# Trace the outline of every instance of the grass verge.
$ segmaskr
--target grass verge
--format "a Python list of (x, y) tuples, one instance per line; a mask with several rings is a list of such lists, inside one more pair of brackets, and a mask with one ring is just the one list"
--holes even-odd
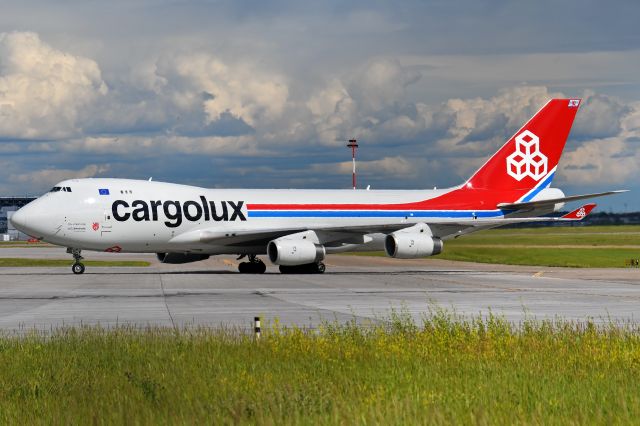
[[(510, 247), (499, 248), (468, 245), (449, 246), (445, 243), (445, 250), (434, 258), (447, 260), (497, 264), (540, 266), (589, 268), (621, 268), (626, 267), (625, 260), (630, 259), (640, 259), (640, 249), (553, 248), (520, 247), (516, 248)], [(361, 252), (347, 253), (349, 255), (385, 257), (385, 252), (377, 251), (375, 252)]]
[[(591, 227), (565, 227), (518, 229), (497, 229), (482, 231), (445, 242), (443, 252), (436, 258), (448, 260), (500, 264), (565, 267), (604, 268), (621, 268), (626, 266), (627, 259), (640, 259), (640, 226), (593, 226)], [(383, 252), (348, 253), (350, 254), (372, 256), (386, 256)]]
[(265, 331), (259, 342), (238, 331), (201, 329), (177, 331), (164, 329), (135, 330), (126, 328), (107, 330), (97, 328), (63, 329), (50, 336), (0, 337), (0, 421), (4, 424), (63, 423), (128, 424), (474, 424), (634, 424), (640, 414), (640, 333), (636, 329), (561, 322), (526, 322), (517, 328), (494, 316), (483, 319), (462, 320), (439, 311), (417, 324), (404, 315), (395, 315), (390, 319), (364, 329), (354, 324), (326, 324), (316, 331), (273, 327)]
[[(46, 259), (24, 258), (0, 258), (0, 267), (68, 267), (73, 264), (73, 260), (69, 259)], [(113, 261), (91, 260), (83, 260), (83, 264), (87, 266), (110, 267), (143, 267), (150, 266), (150, 262), (144, 261), (133, 261), (129, 260)]]
[(527, 246), (551, 246), (555, 245), (592, 247), (603, 246), (640, 246), (640, 226), (632, 225), (625, 226), (592, 226), (532, 228), (502, 229), (495, 229), (477, 232), (449, 242), (453, 245), (459, 244), (464, 245), (470, 244), (474, 245)]
[(537, 248), (533, 246), (517, 249), (506, 247), (501, 248), (493, 247), (463, 246), (445, 247), (445, 251), (437, 257), (450, 260), (500, 264), (569, 267), (594, 268), (620, 268), (625, 267), (625, 259), (640, 258), (640, 249), (614, 249), (608, 248), (604, 249), (582, 248)]

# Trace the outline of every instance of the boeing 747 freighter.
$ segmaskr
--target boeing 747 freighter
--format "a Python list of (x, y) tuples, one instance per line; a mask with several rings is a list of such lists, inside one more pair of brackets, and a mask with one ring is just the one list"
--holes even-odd
[(585, 205), (562, 217), (546, 217), (562, 208), (566, 202), (617, 193), (613, 191), (587, 195), (567, 196), (559, 189), (550, 187), (575, 116), (580, 104), (580, 99), (552, 99), (463, 184), (447, 189), (421, 190), (321, 190), (295, 189), (211, 189), (161, 182), (103, 178), (66, 180), (55, 185), (50, 191), (17, 211), (11, 219), (15, 228), (40, 240), (66, 247), (75, 260), (71, 270), (76, 274), (84, 273), (81, 250), (116, 252), (156, 253), (162, 263), (182, 263), (198, 261), (219, 254), (234, 254), (247, 259), (238, 266), (242, 273), (265, 273), (266, 266), (257, 256), (264, 255), (284, 273), (298, 272), (321, 273), (326, 269), (323, 260), (327, 253), (385, 249), (387, 255), (396, 258), (416, 258), (437, 255), (442, 251), (446, 240), (484, 229), (522, 222), (581, 220), (595, 205)]

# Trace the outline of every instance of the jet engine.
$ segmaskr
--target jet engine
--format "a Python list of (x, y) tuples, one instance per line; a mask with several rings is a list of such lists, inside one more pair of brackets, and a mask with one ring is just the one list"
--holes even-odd
[(161, 263), (172, 264), (181, 264), (194, 262), (208, 259), (210, 257), (208, 254), (192, 253), (157, 253), (157, 258)]
[(270, 242), (267, 247), (267, 253), (270, 260), (273, 264), (285, 266), (291, 266), (315, 263), (324, 259), (326, 252), (323, 245), (313, 243), (312, 241), (299, 239), (277, 239)]
[(440, 254), (443, 248), (443, 241), (439, 238), (434, 237), (425, 233), (396, 232), (388, 235), (385, 240), (385, 250), (387, 255), (391, 257), (405, 259), (410, 259), (430, 256)]

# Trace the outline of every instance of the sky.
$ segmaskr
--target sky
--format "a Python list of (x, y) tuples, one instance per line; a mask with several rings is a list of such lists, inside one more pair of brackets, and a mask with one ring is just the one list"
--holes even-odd
[(376, 189), (412, 189), (454, 186), (463, 182), (533, 114), (552, 97), (584, 98), (553, 184), (569, 195), (615, 189), (631, 189), (630, 193), (600, 199), (600, 211), (640, 211), (640, 26), (640, 2), (580, 0), (521, 2), (473, 0), (461, 1), (241, 1), (175, 0), (82, 1), (77, 0), (0, 2), (0, 195), (40, 194), (62, 179), (78, 177), (119, 177), (167, 181), (210, 187), (299, 188), (348, 188), (351, 183), (350, 150), (346, 147), (347, 139), (358, 139), (358, 182)]

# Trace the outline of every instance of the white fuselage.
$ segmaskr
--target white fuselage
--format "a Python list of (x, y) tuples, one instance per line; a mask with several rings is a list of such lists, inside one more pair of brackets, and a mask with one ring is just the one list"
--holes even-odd
[[(58, 245), (88, 250), (134, 252), (173, 252), (194, 251), (211, 254), (236, 253), (265, 253), (266, 243), (257, 247), (206, 243), (201, 242), (199, 236), (205, 230), (210, 235), (224, 235), (243, 232), (297, 228), (301, 230), (350, 226), (365, 226), (369, 224), (412, 224), (424, 221), (427, 213), (414, 211), (345, 211), (326, 210), (313, 212), (297, 210), (252, 210), (249, 206), (260, 204), (335, 204), (358, 203), (367, 204), (408, 203), (432, 198), (447, 192), (447, 190), (323, 190), (211, 189), (168, 183), (121, 179), (77, 179), (58, 183), (57, 188), (69, 188), (70, 192), (62, 190), (47, 193), (16, 213), (13, 220), (17, 227), (36, 238)], [(442, 220), (448, 220), (439, 212), (433, 212)]]

